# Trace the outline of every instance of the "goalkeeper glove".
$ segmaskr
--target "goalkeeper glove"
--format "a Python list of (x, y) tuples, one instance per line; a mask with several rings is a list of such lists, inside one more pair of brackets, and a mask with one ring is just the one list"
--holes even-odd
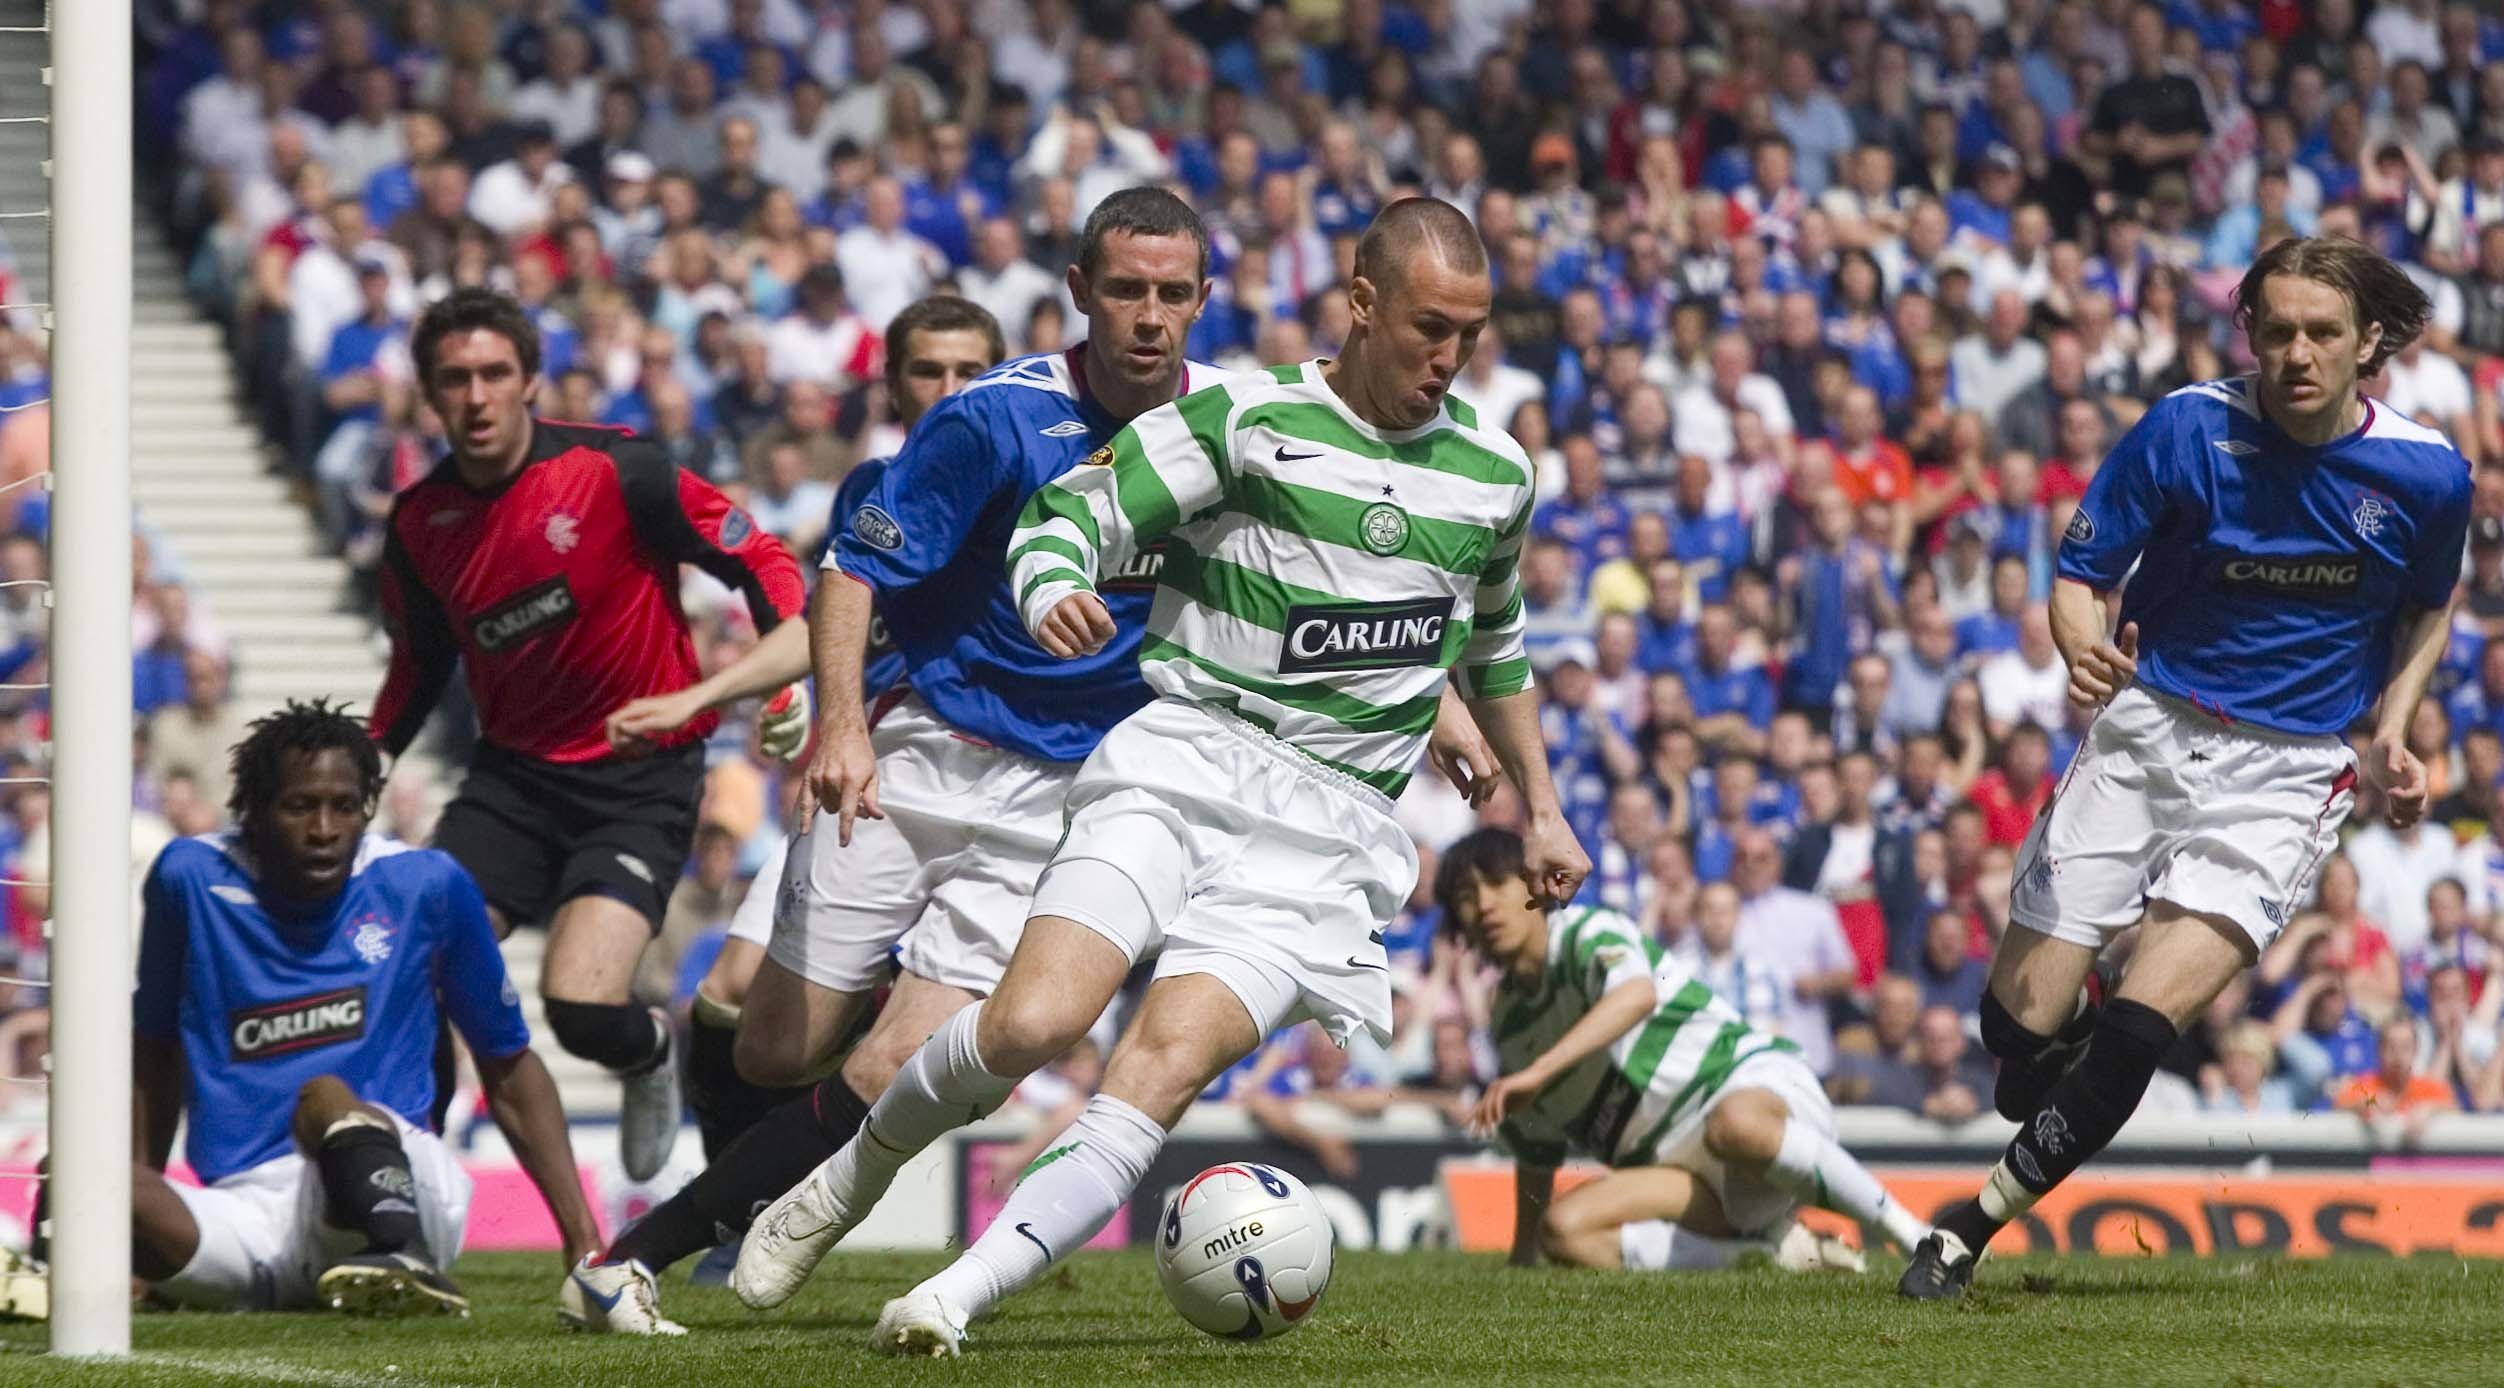
[(778, 760), (789, 761), (795, 758), (807, 741), (812, 719), (812, 706), (807, 682), (803, 680), (787, 686), (764, 704), (759, 717), (759, 745), (765, 754)]

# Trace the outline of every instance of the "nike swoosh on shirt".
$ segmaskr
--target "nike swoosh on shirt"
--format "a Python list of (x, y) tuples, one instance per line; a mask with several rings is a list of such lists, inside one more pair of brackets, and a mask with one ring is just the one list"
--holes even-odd
[(1279, 462), (1289, 462), (1315, 459), (1323, 456), (1320, 452), (1296, 454), (1289, 452), (1282, 444), (1275, 453), (1275, 460)]
[(1346, 966), (1388, 972), (1387, 964), (1366, 962), (1354, 956), (1349, 956)]

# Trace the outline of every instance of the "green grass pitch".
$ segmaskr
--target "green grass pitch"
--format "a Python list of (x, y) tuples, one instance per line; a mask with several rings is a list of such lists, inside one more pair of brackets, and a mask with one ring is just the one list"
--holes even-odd
[(1986, 1263), (1977, 1291), (1961, 1304), (1905, 1305), (1892, 1296), (1895, 1259), (1861, 1277), (1788, 1275), (1767, 1269), (1718, 1274), (1641, 1275), (1509, 1270), (1489, 1256), (1346, 1254), (1313, 1321), (1283, 1339), (1253, 1344), (1220, 1343), (1187, 1327), (1161, 1300), (1146, 1253), (1085, 1254), (975, 1330), (964, 1359), (949, 1365), (876, 1359), (863, 1344), (881, 1302), (939, 1264), (935, 1256), (837, 1255), (793, 1304), (772, 1315), (749, 1314), (729, 1292), (665, 1280), (664, 1307), (694, 1332), (673, 1342), (563, 1335), (554, 1325), (554, 1256), (473, 1255), (457, 1271), (478, 1307), (469, 1321), (351, 1322), (325, 1315), (140, 1314), (134, 1322), (136, 1363), (80, 1366), (41, 1358), (42, 1326), (0, 1326), (0, 1383), (15, 1388), (94, 1385), (549, 1388), (811, 1388), (868, 1383), (1463, 1385), (1605, 1383), (1701, 1385), (1977, 1384), (2284, 1385), (2470, 1385), (2504, 1381), (2504, 1264), (2438, 1259), (2007, 1259)]

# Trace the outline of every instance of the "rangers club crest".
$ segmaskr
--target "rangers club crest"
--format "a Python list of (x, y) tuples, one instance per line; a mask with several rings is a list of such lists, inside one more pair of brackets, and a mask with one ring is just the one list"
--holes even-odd
[(553, 551), (559, 554), (569, 553), (580, 543), (579, 518), (566, 511), (556, 511), (549, 516), (545, 524), (544, 538)]
[(367, 916), (359, 919), (351, 932), (350, 943), (362, 961), (370, 966), (382, 963), (391, 956), (393, 931), (384, 920), (376, 916)]
[(2391, 504), (2377, 493), (2367, 492), (2361, 495), (2351, 515), (2355, 529), (2360, 537), (2370, 539), (2376, 537), (2392, 511)]

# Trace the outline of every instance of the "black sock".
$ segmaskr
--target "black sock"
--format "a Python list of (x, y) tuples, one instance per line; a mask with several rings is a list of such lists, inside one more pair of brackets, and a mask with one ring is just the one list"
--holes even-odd
[(414, 1182), (407, 1154), (395, 1129), (359, 1123), (324, 1134), (314, 1155), (326, 1197), (326, 1221), (334, 1227), (364, 1233), (368, 1252), (397, 1252), (418, 1241), (421, 1231), (415, 1200)]
[[(2177, 1029), (2164, 1015), (2132, 999), (2116, 999), (2101, 1009), (2082, 1061), (2053, 1086), (2040, 1107), (2026, 1119), (2005, 1152), (2000, 1167), (2034, 1197), (2049, 1192), (2108, 1144), (2136, 1109), (2157, 1067), (2179, 1038)], [(1984, 1211), (1979, 1200), (1958, 1207), (1939, 1223), (1977, 1252), (2004, 1223)]]
[(717, 1024), (699, 1006), (690, 1023), (686, 1053), (686, 1090), (708, 1164), (720, 1161), (735, 1139), (783, 1104), (807, 1097), (810, 1091), (806, 1086), (769, 1088), (751, 1083), (738, 1074), (735, 1061), (736, 1028)]
[(2100, 1009), (2084, 1004), (2050, 1038), (2026, 1028), (1987, 990), (1980, 1007), (1980, 1028), (1984, 1049), (1999, 1061), (1994, 1094), (1994, 1109), (2008, 1121), (2021, 1122), (2032, 1116), (2058, 1081), (2076, 1065), (2082, 1048), (2092, 1034)]
[(621, 1074), (642, 1072), (666, 1061), (668, 1050), (666, 1031), (656, 1025), (652, 1010), (642, 1005), (585, 1003), (551, 998), (543, 1006), (551, 1030), (565, 1051)]
[(620, 1235), (604, 1256), (607, 1261), (637, 1259), (656, 1272), (684, 1258), (742, 1235), (759, 1211), (805, 1177), (850, 1139), (867, 1115), (868, 1105), (836, 1075), (821, 1082), (800, 1097), (775, 1109), (741, 1135), (695, 1179)]

